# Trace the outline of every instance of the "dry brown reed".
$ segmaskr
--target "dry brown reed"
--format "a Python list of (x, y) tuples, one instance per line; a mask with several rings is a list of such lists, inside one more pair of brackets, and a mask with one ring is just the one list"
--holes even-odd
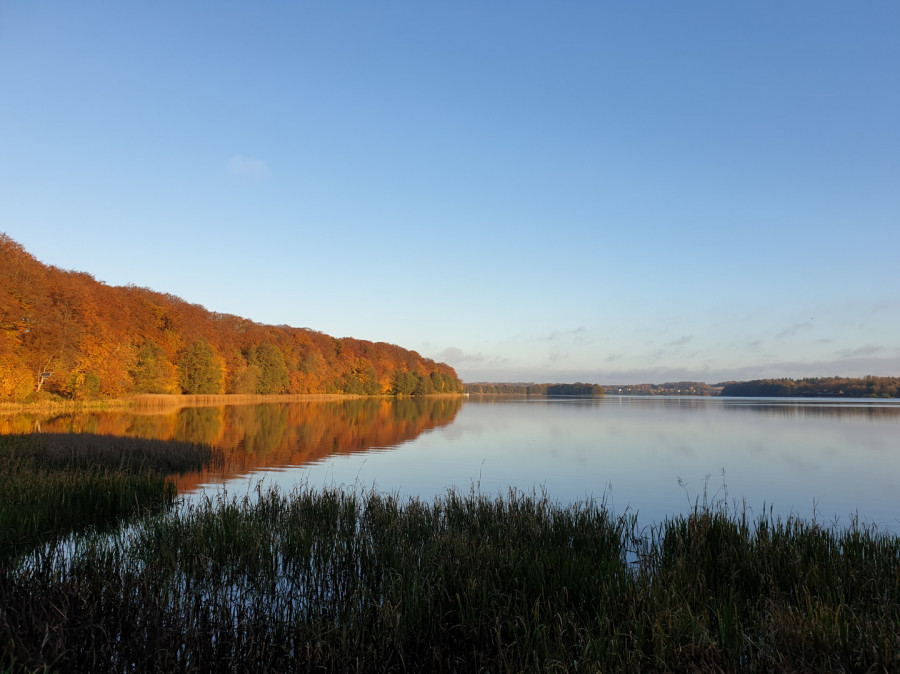
[(132, 406), (140, 408), (153, 408), (194, 407), (261, 404), (268, 403), (280, 403), (347, 400), (352, 399), (366, 398), (371, 396), (347, 394), (284, 394), (262, 395), (236, 394), (206, 395), (149, 394), (132, 395), (128, 400)]

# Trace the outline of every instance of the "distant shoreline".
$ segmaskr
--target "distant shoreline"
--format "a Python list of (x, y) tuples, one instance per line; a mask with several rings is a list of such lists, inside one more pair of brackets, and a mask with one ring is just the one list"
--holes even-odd
[(577, 384), (573, 385), (526, 382), (469, 382), (464, 385), (465, 391), (473, 395), (514, 395), (545, 396), (550, 389), (569, 386), (582, 387), (593, 387), (602, 391), (599, 395), (616, 396), (662, 397), (680, 396), (697, 397), (744, 397), (783, 398), (787, 397), (893, 399), (900, 398), (900, 377), (878, 376), (869, 375), (865, 377), (814, 377), (799, 379), (780, 378), (722, 382), (714, 384), (696, 381), (681, 381), (656, 384), (651, 383), (633, 384)]

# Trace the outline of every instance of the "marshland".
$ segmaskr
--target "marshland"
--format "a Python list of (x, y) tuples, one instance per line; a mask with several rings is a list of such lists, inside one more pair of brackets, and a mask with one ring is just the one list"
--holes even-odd
[[(677, 402), (349, 401), (291, 406), (195, 408), (158, 414), (107, 412), (7, 419), (0, 445), (3, 532), (0, 589), (0, 671), (896, 671), (900, 665), (900, 549), (895, 508), (877, 487), (895, 475), (896, 406), (752, 404), (715, 408)], [(781, 460), (771, 444), (756, 449), (773, 469), (803, 456), (815, 482), (828, 487), (832, 469), (841, 473), (858, 507), (837, 515), (828, 493), (805, 514), (779, 505), (776, 478), (747, 491), (748, 459), (738, 438), (758, 446), (761, 434), (782, 445), (818, 424), (820, 448), (786, 447)], [(854, 489), (855, 474), (832, 448), (852, 440), (856, 462), (877, 457), (867, 502)], [(615, 447), (627, 449), (644, 466), (645, 490), (631, 488), (618, 471), (633, 469)], [(648, 452), (671, 473), (668, 486), (656, 480)], [(714, 458), (726, 470), (723, 478), (704, 449), (718, 440), (724, 447)], [(652, 491), (675, 493), (676, 507), (652, 496)], [(634, 435), (652, 419), (657, 436)], [(587, 475), (568, 489), (573, 465)], [(723, 431), (723, 418), (736, 425), (733, 437)], [(760, 493), (774, 495), (769, 506), (756, 503)], [(448, 467), (449, 448), (464, 466)], [(429, 466), (443, 475), (443, 484), (429, 477)], [(519, 474), (531, 463), (531, 485)], [(695, 475), (699, 466), (716, 478)], [(809, 489), (795, 476), (797, 492)], [(655, 436), (656, 448), (640, 448)]]

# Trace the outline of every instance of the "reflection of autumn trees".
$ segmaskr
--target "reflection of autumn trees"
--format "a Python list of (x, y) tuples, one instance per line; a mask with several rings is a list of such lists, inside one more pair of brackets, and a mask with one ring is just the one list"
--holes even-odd
[(85, 274), (43, 265), (7, 236), (0, 233), (0, 401), (22, 401), (40, 390), (73, 399), (134, 393), (295, 393), (412, 394), (461, 392), (462, 386), (453, 369), (395, 345), (348, 338), (339, 339), (308, 329), (260, 325), (241, 317), (215, 313), (170, 295), (135, 287), (110, 287)]
[(338, 401), (184, 408), (151, 414), (140, 414), (132, 411), (86, 412), (51, 415), (22, 414), (0, 417), (0, 434), (36, 432), (73, 433), (89, 433), (202, 443), (227, 450), (227, 463), (215, 473), (199, 472), (176, 477), (178, 490), (188, 490), (209, 479), (226, 479), (245, 472), (266, 467), (295, 466), (318, 461), (331, 455), (365, 451), (372, 448), (392, 447), (418, 437), (422, 432), (451, 423), (463, 403), (460, 397), (424, 397), (399, 399), (365, 398)]
[(223, 409), (218, 407), (200, 407), (187, 410), (181, 410), (178, 415), (173, 435), (162, 439), (173, 439), (184, 442), (189, 442), (202, 444), (219, 445), (223, 430)]
[(851, 404), (820, 402), (800, 405), (771, 403), (760, 401), (755, 401), (751, 403), (725, 407), (726, 410), (738, 414), (744, 414), (748, 412), (759, 413), (772, 417), (817, 418), (842, 418), (865, 419), (871, 421), (885, 421), (900, 422), (900, 407), (888, 403), (877, 407), (878, 403), (855, 405)]

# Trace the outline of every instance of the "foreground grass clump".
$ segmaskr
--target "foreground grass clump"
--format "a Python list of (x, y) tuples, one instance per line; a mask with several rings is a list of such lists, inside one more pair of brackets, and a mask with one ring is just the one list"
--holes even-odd
[(171, 504), (175, 497), (174, 488), (165, 475), (199, 468), (213, 459), (210, 448), (186, 444), (107, 436), (71, 434), (0, 435), (0, 541), (0, 559), (61, 535), (130, 514), (142, 508)]
[(763, 517), (753, 523), (722, 508), (697, 507), (692, 513), (639, 532), (634, 517), (615, 517), (595, 502), (563, 508), (540, 496), (511, 492), (506, 498), (451, 493), (432, 502), (350, 491), (301, 489), (288, 494), (269, 491), (239, 500), (223, 498), (145, 518), (118, 537), (83, 536), (67, 549), (46, 549), (1, 570), (0, 584), (0, 668), (32, 670), (48, 666), (61, 671), (730, 671), (899, 671), (900, 662), (900, 538), (855, 525), (840, 531), (797, 520)]

